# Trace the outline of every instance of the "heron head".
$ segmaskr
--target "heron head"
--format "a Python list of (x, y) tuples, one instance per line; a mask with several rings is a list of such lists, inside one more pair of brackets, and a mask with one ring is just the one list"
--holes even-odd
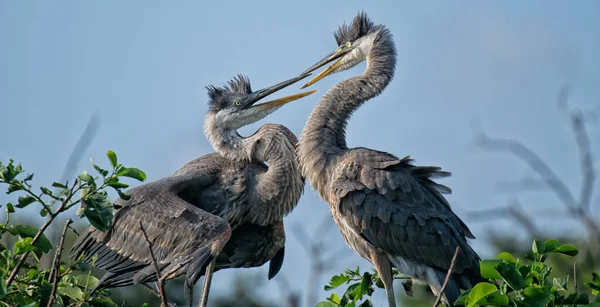
[(221, 87), (209, 86), (207, 87), (210, 100), (209, 103), (209, 111), (207, 116), (212, 117), (213, 122), (218, 126), (228, 130), (235, 130), (258, 121), (262, 119), (285, 104), (314, 93), (316, 90), (308, 91), (258, 104), (256, 103), (265, 97), (278, 91), (306, 77), (311, 74), (307, 73), (300, 76), (253, 92), (248, 77), (240, 75), (234, 78), (225, 85)]
[(310, 73), (327, 64), (334, 61), (329, 67), (317, 75), (301, 88), (308, 87), (329, 75), (349, 69), (366, 60), (368, 55), (378, 36), (383, 28), (383, 26), (374, 24), (367, 16), (365, 12), (360, 12), (349, 25), (345, 24), (341, 25), (338, 30), (334, 32), (334, 36), (338, 45), (338, 48), (313, 65), (302, 74)]

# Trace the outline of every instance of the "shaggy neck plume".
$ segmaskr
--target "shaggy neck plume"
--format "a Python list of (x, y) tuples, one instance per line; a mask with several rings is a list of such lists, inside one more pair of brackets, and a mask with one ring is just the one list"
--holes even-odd
[(362, 74), (338, 83), (323, 96), (313, 111), (301, 134), (298, 152), (303, 175), (308, 178), (312, 187), (318, 191), (322, 199), (328, 201), (328, 187), (336, 160), (348, 149), (345, 138), (345, 132), (348, 120), (352, 113), (368, 100), (380, 94), (393, 78), (396, 62), (396, 52), (392, 37), (388, 29), (382, 27), (374, 40), (367, 57), (367, 70)]

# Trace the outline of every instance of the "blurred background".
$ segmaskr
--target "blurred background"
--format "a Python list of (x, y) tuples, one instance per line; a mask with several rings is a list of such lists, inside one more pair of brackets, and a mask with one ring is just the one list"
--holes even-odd
[[(167, 176), (190, 160), (213, 151), (201, 130), (207, 107), (206, 85), (220, 85), (239, 73), (248, 74), (255, 90), (294, 76), (337, 47), (332, 32), (363, 9), (373, 21), (386, 25), (394, 35), (399, 55), (396, 77), (384, 93), (361, 108), (351, 119), (347, 132), (349, 146), (364, 146), (415, 158), (418, 164), (440, 166), (454, 175), (439, 182), (454, 189), (448, 198), (455, 212), (462, 217), (478, 238), (470, 242), (483, 258), (494, 256), (501, 249), (522, 255), (534, 238), (554, 238), (577, 245), (582, 251), (576, 260), (583, 273), (600, 266), (598, 215), (600, 200), (595, 174), (600, 132), (600, 1), (498, 1), (494, 2), (404, 1), (311, 1), (183, 2), (143, 1), (62, 2), (0, 1), (0, 140), (0, 162), (13, 158), (35, 175), (34, 184), (47, 185), (56, 180), (66, 180), (91, 167), (89, 157), (106, 166), (105, 151), (114, 150), (124, 164), (145, 170), (149, 182)], [(267, 282), (267, 267), (216, 272), (211, 293), (211, 306), (312, 306), (331, 294), (323, 289), (330, 276), (359, 265), (363, 270), (371, 267), (345, 245), (330, 216), (328, 207), (308, 185), (298, 208), (285, 219), (287, 236), (285, 261), (281, 273)], [(246, 136), (266, 122), (283, 123), (298, 135), (319, 97), (336, 83), (364, 71), (365, 63), (317, 83), (318, 93), (288, 105), (261, 122), (240, 130)], [(158, 302), (142, 288), (130, 287), (112, 292), (133, 307), (144, 301)], [(406, 307), (434, 300), (425, 290), (417, 290), (414, 299), (407, 299), (397, 281), (398, 295)], [(172, 302), (181, 301), (181, 281), (168, 282), (167, 291)], [(38, 227), (43, 221), (22, 214), (16, 218)], [(383, 290), (375, 292), (374, 306), (386, 304)], [(572, 264), (557, 258), (559, 269), (567, 273)], [(62, 222), (47, 234), (56, 243)], [(295, 93), (299, 88), (290, 86), (278, 96)], [(12, 201), (11, 195), (0, 194), (0, 203)], [(68, 234), (67, 249), (76, 235)], [(77, 228), (88, 226), (79, 221)]]

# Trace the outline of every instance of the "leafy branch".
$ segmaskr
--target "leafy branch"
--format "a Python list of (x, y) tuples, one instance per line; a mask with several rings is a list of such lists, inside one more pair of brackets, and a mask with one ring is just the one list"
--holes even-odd
[[(9, 305), (8, 301), (18, 305), (26, 305), (32, 302), (39, 302), (44, 305), (56, 302), (63, 304), (68, 298), (83, 302), (87, 300), (85, 292), (99, 281), (91, 275), (71, 276), (72, 270), (60, 266), (60, 257), (69, 220), (65, 225), (51, 270), (39, 270), (39, 260), (43, 253), (47, 253), (52, 249), (52, 245), (44, 233), (60, 214), (78, 205), (77, 215), (85, 218), (96, 228), (102, 231), (108, 231), (112, 226), (112, 221), (115, 208), (107, 193), (106, 188), (113, 188), (121, 198), (126, 200), (130, 198), (123, 190), (129, 186), (119, 181), (121, 177), (128, 177), (143, 181), (147, 176), (139, 169), (126, 167), (119, 163), (114, 152), (108, 150), (107, 155), (111, 165), (110, 172), (93, 163), (92, 165), (102, 178), (94, 177), (84, 170), (71, 184), (67, 182), (53, 182), (51, 186), (55, 191), (47, 187), (39, 187), (40, 192), (36, 192), (32, 184), (33, 174), (25, 174), (23, 167), (11, 160), (6, 164), (0, 162), (0, 184), (8, 185), (6, 194), (19, 193), (16, 204), (9, 203), (5, 204), (6, 220), (0, 227), (0, 239), (6, 232), (19, 238), (10, 250), (0, 244), (0, 304)], [(47, 217), (45, 222), (39, 229), (26, 225), (10, 225), (11, 215), (17, 209), (23, 209), (36, 203), (41, 207), (40, 216)], [(25, 262), (32, 253), (36, 258), (36, 266), (26, 266)], [(88, 302), (107, 303), (103, 298), (94, 298)], [(26, 271), (27, 275), (20, 275)]]

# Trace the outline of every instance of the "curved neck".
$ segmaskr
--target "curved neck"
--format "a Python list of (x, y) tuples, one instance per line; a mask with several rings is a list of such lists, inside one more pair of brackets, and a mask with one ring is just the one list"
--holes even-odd
[(297, 143), (297, 137), (285, 126), (274, 124), (266, 124), (260, 127), (258, 131), (252, 135), (245, 138), (239, 135), (236, 131), (226, 130), (214, 125), (212, 118), (207, 117), (205, 121), (205, 134), (216, 151), (223, 156), (231, 160), (263, 163), (267, 164), (267, 171), (259, 173), (247, 182), (248, 191), (246, 193), (252, 202), (252, 210), (244, 214), (249, 222), (260, 224), (268, 224), (278, 220), (292, 211), (298, 202), (304, 186), (304, 180), (301, 175), (295, 147)]
[(309, 179), (311, 186), (317, 190), (322, 198), (327, 200), (329, 182), (337, 160), (347, 149), (345, 134), (347, 123), (352, 113), (368, 100), (380, 94), (393, 78), (396, 62), (396, 52), (391, 35), (387, 29), (382, 28), (373, 42), (372, 46), (367, 54), (367, 68), (363, 74), (338, 83), (323, 96), (313, 111), (301, 134), (298, 152), (303, 175)]

